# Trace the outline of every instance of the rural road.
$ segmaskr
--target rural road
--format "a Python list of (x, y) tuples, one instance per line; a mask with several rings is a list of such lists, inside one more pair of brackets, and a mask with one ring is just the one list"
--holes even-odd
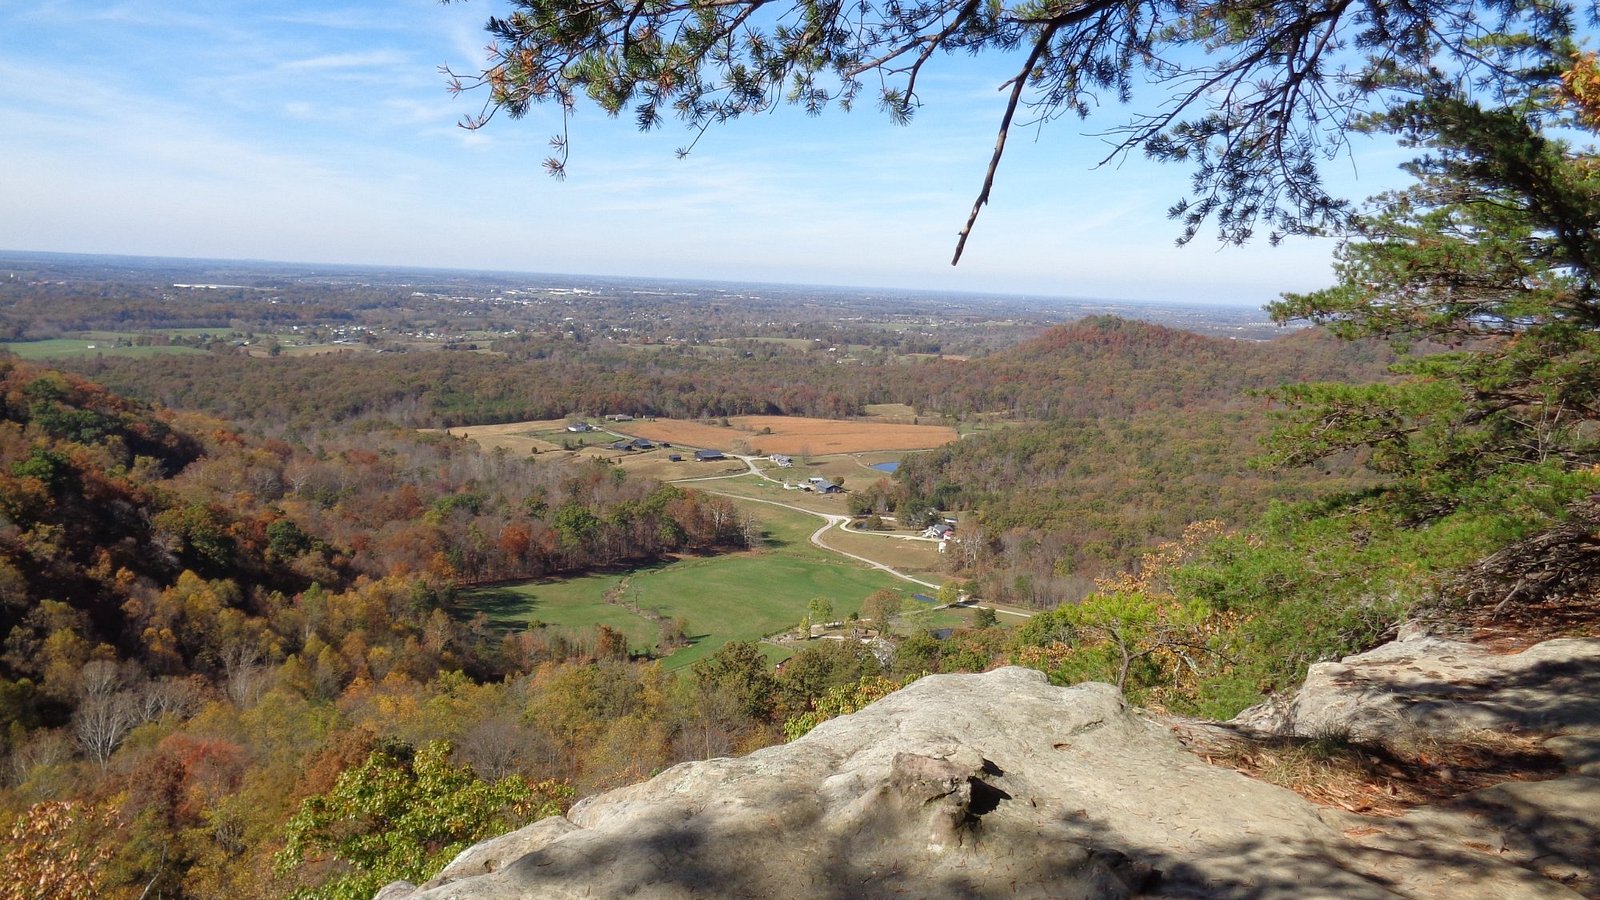
[(900, 572), (885, 564), (826, 544), (822, 539), (822, 535), (828, 530), (850, 520), (850, 516), (822, 513), (782, 502), (711, 491), (721, 496), (768, 504), (824, 518), (824, 524), (810, 535), (810, 542), (821, 549), (858, 561), (906, 581), (937, 590), (941, 585), (922, 580)]
[(690, 478), (671, 479), (670, 484), (686, 483), (741, 478), (747, 475), (755, 475), (760, 478), (777, 483), (781, 483), (762, 472), (755, 464), (755, 457), (741, 456), (736, 455), (731, 457), (739, 459), (747, 465), (749, 471), (721, 475), (688, 477)]
[[(734, 499), (767, 504), (819, 517), (826, 521), (810, 535), (810, 542), (819, 548), (865, 564), (899, 579), (938, 591), (940, 585), (910, 576), (878, 561), (828, 545), (821, 539), (825, 532), (837, 526), (841, 527), (852, 518), (845, 515), (823, 513), (778, 501), (708, 490), (707, 492)], [(962, 605), (971, 608), (990, 608), (999, 613), (1030, 619), (1034, 613), (973, 602)], [(764, 478), (768, 477), (755, 469), (753, 462), (745, 457), (753, 472)], [(716, 477), (720, 478), (743, 477), (744, 473), (737, 475)], [(701, 481), (712, 479), (683, 479)], [(884, 535), (882, 537), (889, 538), (894, 536)], [(869, 532), (853, 532), (864, 534)]]

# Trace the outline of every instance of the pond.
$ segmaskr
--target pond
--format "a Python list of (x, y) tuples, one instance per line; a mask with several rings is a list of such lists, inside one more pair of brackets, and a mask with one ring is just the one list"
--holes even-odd
[(870, 468), (888, 473), (896, 472), (900, 464), (898, 461), (890, 461), (870, 465)]

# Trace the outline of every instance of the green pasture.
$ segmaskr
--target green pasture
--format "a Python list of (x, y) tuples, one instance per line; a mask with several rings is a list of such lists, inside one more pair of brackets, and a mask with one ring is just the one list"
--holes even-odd
[(719, 338), (712, 341), (716, 344), (727, 344), (736, 340), (785, 346), (800, 349), (808, 349), (817, 345), (817, 342), (807, 338), (792, 338), (755, 336), (756, 337), (729, 338)]
[[(795, 625), (804, 616), (811, 597), (828, 597), (841, 618), (859, 609), (862, 600), (877, 589), (892, 588), (910, 596), (909, 585), (886, 574), (840, 558), (810, 544), (808, 539), (821, 520), (795, 511), (746, 502), (739, 505), (762, 521), (764, 546), (756, 551), (677, 560), (620, 573), (597, 574), (477, 589), (464, 594), (463, 605), (470, 612), (484, 611), (496, 626), (515, 629), (536, 621), (569, 628), (605, 624), (626, 634), (634, 650), (649, 650), (658, 639), (657, 625), (619, 604), (607, 603), (604, 596), (628, 579), (621, 597), (670, 619), (684, 618), (693, 644), (667, 657), (665, 666), (675, 669), (692, 664), (733, 640), (754, 640)], [(776, 659), (786, 654), (772, 647)]]
[(66, 357), (104, 355), (108, 356), (145, 357), (163, 355), (203, 353), (205, 351), (185, 346), (114, 346), (114, 339), (95, 339), (60, 338), (44, 340), (6, 343), (0, 345), (22, 359), (31, 360)]
[(653, 647), (658, 637), (657, 627), (650, 621), (633, 613), (620, 605), (606, 602), (605, 595), (619, 584), (623, 576), (619, 573), (600, 573), (562, 579), (547, 579), (475, 589), (465, 593), (461, 601), (469, 613), (484, 612), (495, 627), (515, 630), (536, 622), (560, 627), (583, 628), (604, 624), (626, 634), (632, 649), (641, 650)]
[(194, 327), (190, 328), (165, 328), (154, 331), (138, 332), (95, 330), (74, 333), (87, 340), (96, 341), (100, 340), (113, 341), (120, 339), (132, 340), (139, 337), (160, 336), (172, 337), (209, 335), (213, 337), (232, 339), (243, 335), (229, 327)]
[(754, 640), (795, 625), (804, 616), (809, 599), (819, 596), (828, 597), (841, 617), (858, 610), (866, 595), (885, 587), (898, 590), (902, 582), (875, 570), (848, 564), (769, 551), (679, 562), (634, 579), (629, 588), (630, 598), (669, 617), (685, 617), (696, 643), (673, 654), (665, 663), (670, 669), (691, 664), (731, 640)]

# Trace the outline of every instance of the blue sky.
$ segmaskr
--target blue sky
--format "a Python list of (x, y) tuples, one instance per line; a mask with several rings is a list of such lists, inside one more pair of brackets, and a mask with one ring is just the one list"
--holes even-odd
[[(996, 188), (958, 269), (948, 265), (955, 238), (977, 191), (1002, 107), (1003, 60), (948, 57), (923, 77), (924, 107), (909, 126), (893, 126), (870, 105), (809, 119), (791, 108), (713, 129), (686, 160), (673, 156), (687, 134), (673, 124), (647, 135), (588, 106), (574, 117), (568, 179), (553, 181), (540, 168), (560, 114), (547, 108), (470, 133), (454, 124), (479, 101), (448, 96), (438, 65), (471, 71), (483, 57), (483, 19), (504, 9), (495, 0), (283, 3), (40, 0), (0, 3), (0, 248), (730, 279), (1250, 304), (1326, 283), (1331, 241), (1221, 248), (1204, 238), (1180, 250), (1164, 210), (1183, 193), (1187, 172), (1137, 159), (1095, 170), (1106, 145), (1082, 133), (1114, 125), (1116, 110), (1086, 124), (1068, 120), (1013, 133)], [(1361, 196), (1395, 182), (1396, 150), (1372, 151), (1332, 164), (1332, 176)]]

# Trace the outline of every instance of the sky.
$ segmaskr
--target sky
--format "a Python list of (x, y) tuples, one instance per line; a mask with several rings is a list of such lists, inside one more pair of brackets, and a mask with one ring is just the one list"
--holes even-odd
[[(648, 134), (586, 105), (571, 120), (568, 178), (557, 182), (542, 171), (549, 137), (561, 130), (559, 110), (547, 107), (470, 132), (455, 123), (480, 109), (481, 98), (450, 96), (440, 65), (475, 72), (484, 59), (486, 17), (505, 12), (504, 0), (321, 2), (0, 0), (0, 249), (716, 279), (1250, 305), (1328, 284), (1332, 240), (1292, 239), (1279, 246), (1222, 247), (1204, 235), (1183, 249), (1172, 246), (1180, 228), (1164, 212), (1184, 193), (1188, 171), (1136, 158), (1097, 168), (1108, 146), (1093, 133), (1116, 123), (1116, 108), (1084, 124), (1070, 119), (1013, 131), (996, 186), (958, 268), (948, 260), (980, 184), (1003, 108), (1006, 59), (942, 57), (920, 82), (924, 104), (908, 126), (893, 125), (869, 103), (810, 119), (791, 107), (713, 128), (684, 160), (673, 153), (690, 135), (674, 122)], [(1396, 183), (1400, 150), (1366, 147), (1329, 165), (1329, 179), (1360, 198)]]

